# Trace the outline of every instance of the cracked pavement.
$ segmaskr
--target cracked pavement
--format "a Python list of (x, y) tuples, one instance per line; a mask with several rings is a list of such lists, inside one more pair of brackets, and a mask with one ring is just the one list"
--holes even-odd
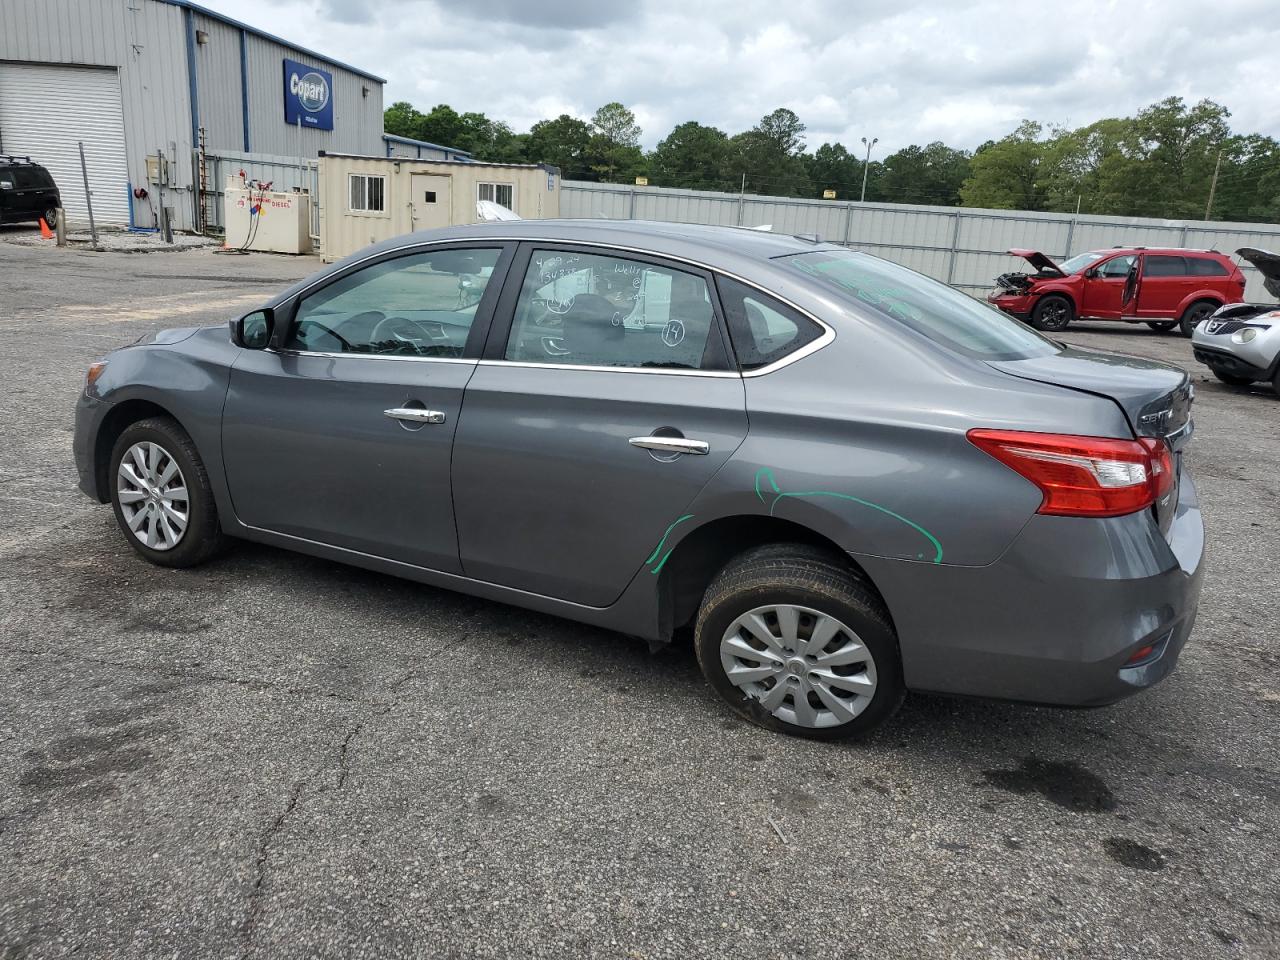
[(1210, 552), (1200, 619), (1177, 673), (1158, 688), (1109, 709), (1073, 712), (911, 695), (890, 727), (862, 746), (827, 745), (782, 738), (737, 721), (711, 697), (685, 648), (650, 655), (642, 643), (587, 627), (247, 543), (202, 569), (172, 572), (143, 564), (117, 532), (110, 511), (78, 493), (70, 456), (71, 408), (86, 365), (107, 350), (163, 326), (218, 322), (317, 266), (310, 258), (98, 254), (14, 246), (0, 229), (0, 366), (4, 384), (0, 452), (0, 960), (54, 957), (817, 957), (822, 956), (1183, 958), (1280, 956), (1280, 737), (1280, 657), (1276, 650), (1280, 400), (1268, 391), (1224, 388), (1191, 361), (1188, 341), (1138, 327), (1078, 324), (1063, 339), (1183, 363), (1196, 377), (1197, 435), (1188, 458), (1204, 502)]

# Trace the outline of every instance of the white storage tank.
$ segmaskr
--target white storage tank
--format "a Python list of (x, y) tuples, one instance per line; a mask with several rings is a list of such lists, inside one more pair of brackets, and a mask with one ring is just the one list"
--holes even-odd
[(264, 190), (236, 177), (228, 177), (224, 194), (225, 243), (227, 247), (252, 251), (297, 254), (310, 254), (313, 248), (310, 232), (311, 217), (310, 196), (306, 192)]

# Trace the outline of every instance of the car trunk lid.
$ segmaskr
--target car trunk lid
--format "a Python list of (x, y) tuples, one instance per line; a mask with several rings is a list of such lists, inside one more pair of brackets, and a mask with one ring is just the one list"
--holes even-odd
[[(1194, 394), (1188, 374), (1177, 367), (1141, 358), (1068, 348), (1054, 355), (1017, 360), (989, 361), (990, 366), (1012, 376), (1108, 398), (1122, 408), (1135, 435), (1165, 439), (1172, 450), (1176, 471), (1180, 476), (1182, 452), (1192, 433), (1191, 405)], [(1162, 531), (1167, 533), (1177, 506), (1177, 483), (1172, 494), (1156, 506), (1156, 516)]]

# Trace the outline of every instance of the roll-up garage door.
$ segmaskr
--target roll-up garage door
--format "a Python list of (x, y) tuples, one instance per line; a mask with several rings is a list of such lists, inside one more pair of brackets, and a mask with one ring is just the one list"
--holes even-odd
[(116, 69), (0, 62), (0, 153), (29, 157), (49, 169), (60, 191), (63, 205), (72, 221), (87, 221), (88, 215), (77, 144), (83, 142), (95, 218), (98, 223), (128, 225), (130, 208), (121, 93)]

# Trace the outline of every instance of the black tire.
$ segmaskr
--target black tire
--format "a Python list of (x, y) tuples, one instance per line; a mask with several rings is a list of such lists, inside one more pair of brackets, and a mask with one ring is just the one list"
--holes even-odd
[[(726, 565), (707, 588), (695, 622), (694, 641), (698, 662), (710, 686), (742, 717), (769, 730), (820, 740), (844, 740), (862, 737), (891, 717), (903, 701), (904, 690), (897, 638), (889, 614), (873, 589), (830, 553), (802, 544), (774, 544), (747, 551)], [(778, 718), (755, 697), (731, 683), (721, 659), (721, 642), (733, 623), (751, 610), (771, 604), (789, 604), (808, 608), (839, 620), (872, 654), (877, 683), (868, 703), (850, 720), (829, 726), (807, 727)], [(774, 685), (784, 681), (770, 678)], [(816, 691), (809, 702), (817, 701)]]
[[(117, 439), (112, 451), (108, 478), (110, 497), (117, 522), (128, 543), (147, 561), (161, 566), (181, 568), (196, 566), (210, 559), (224, 547), (226, 539), (220, 528), (216, 507), (207, 472), (191, 438), (176, 421), (168, 417), (155, 417), (139, 421), (126, 428)], [(155, 548), (143, 542), (130, 528), (121, 499), (119, 478), (122, 458), (134, 445), (145, 442), (154, 444), (177, 465), (187, 498), (186, 527), (174, 544), (166, 549)]]
[(1178, 321), (1146, 321), (1146, 325), (1158, 332), (1166, 332), (1177, 326)]
[(1040, 298), (1031, 312), (1030, 324), (1037, 329), (1044, 331), (1060, 331), (1066, 328), (1075, 317), (1075, 311), (1072, 302), (1065, 296), (1050, 294)]
[(1225, 384), (1236, 386), (1247, 386), (1255, 381), (1251, 378), (1230, 374), (1215, 368), (1210, 368), (1216, 378)]
[(1204, 300), (1191, 304), (1184, 312), (1178, 322), (1179, 329), (1184, 336), (1190, 338), (1196, 326), (1220, 307), (1216, 301)]
[(50, 229), (56, 229), (58, 218), (58, 208), (52, 207), (46, 210), (44, 214), (44, 218), (47, 225)]

